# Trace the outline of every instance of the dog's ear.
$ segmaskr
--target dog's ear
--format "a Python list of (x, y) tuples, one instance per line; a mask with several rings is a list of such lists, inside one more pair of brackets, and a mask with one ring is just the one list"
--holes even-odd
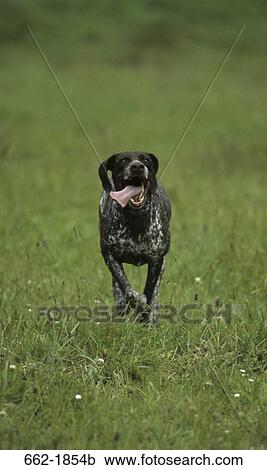
[(108, 171), (112, 171), (113, 169), (115, 158), (118, 154), (114, 154), (107, 159), (107, 160), (100, 164), (98, 171), (99, 176), (101, 180), (103, 188), (106, 192), (110, 192), (112, 188), (112, 186), (110, 180), (108, 176)]
[(151, 157), (153, 164), (155, 174), (157, 174), (159, 166), (158, 158), (153, 154), (152, 153), (148, 153), (149, 156)]

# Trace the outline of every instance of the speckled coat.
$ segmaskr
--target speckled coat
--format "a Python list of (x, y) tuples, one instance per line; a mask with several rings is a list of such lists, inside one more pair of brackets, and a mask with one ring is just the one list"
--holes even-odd
[[(136, 308), (142, 320), (151, 324), (156, 322), (158, 306), (158, 294), (164, 267), (164, 258), (169, 249), (170, 241), (169, 223), (171, 215), (171, 207), (167, 194), (162, 186), (155, 179), (143, 206), (137, 210), (129, 205), (123, 208), (109, 196), (110, 186), (104, 192), (101, 198), (99, 211), (100, 225), (100, 242), (102, 255), (112, 275), (112, 282), (117, 310), (120, 314), (124, 314), (129, 307)], [(131, 287), (123, 268), (123, 262), (139, 266), (148, 263), (148, 273), (143, 295), (138, 293)]]

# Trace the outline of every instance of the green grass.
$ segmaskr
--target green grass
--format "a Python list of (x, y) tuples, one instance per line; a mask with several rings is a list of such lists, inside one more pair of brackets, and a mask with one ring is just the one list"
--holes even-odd
[[(2, 1), (0, 44), (1, 51), (0, 190), (1, 315), (0, 324), (0, 448), (108, 448), (231, 449), (267, 447), (267, 387), (266, 250), (267, 215), (266, 160), (267, 141), (264, 106), (266, 67), (263, 60), (266, 42), (263, 26), (263, 2), (205, 2), (143, 1), (139, 3), (68, 1), (40, 2)], [(171, 304), (178, 309), (197, 298), (200, 303), (233, 303), (241, 306), (232, 317), (230, 326), (218, 317), (208, 324), (203, 311), (190, 312), (191, 317), (204, 318), (200, 324), (188, 324), (178, 315), (173, 323), (162, 319), (158, 328), (150, 330), (133, 323), (113, 323), (79, 322), (71, 317), (55, 323), (38, 314), (38, 306), (112, 304), (110, 277), (99, 251), (97, 212), (101, 186), (97, 176), (98, 164), (24, 28), (29, 23), (40, 42), (102, 158), (120, 150), (145, 149), (158, 155), (163, 166), (215, 70), (242, 23), (246, 23), (246, 28), (175, 159), (162, 180), (173, 202), (172, 243), (161, 291), (161, 304)], [(128, 267), (129, 278), (138, 289), (144, 281), (145, 270)]]

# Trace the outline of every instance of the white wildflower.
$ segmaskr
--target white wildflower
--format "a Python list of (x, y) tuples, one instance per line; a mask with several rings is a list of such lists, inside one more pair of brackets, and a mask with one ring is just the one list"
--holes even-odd
[(239, 393), (235, 393), (234, 396), (235, 398), (239, 398), (240, 396), (240, 394)]
[(195, 277), (195, 282), (197, 283), (201, 283), (201, 278), (199, 277)]
[(9, 367), (10, 370), (15, 370), (16, 369), (16, 365), (12, 364), (10, 364)]
[(82, 396), (80, 394), (76, 394), (75, 397), (76, 400), (81, 400)]

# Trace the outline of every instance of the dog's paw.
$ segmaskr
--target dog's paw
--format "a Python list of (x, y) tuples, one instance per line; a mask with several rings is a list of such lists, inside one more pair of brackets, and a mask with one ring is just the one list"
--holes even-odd
[(116, 303), (113, 308), (114, 314), (122, 317), (128, 314), (130, 309), (129, 304), (123, 303)]
[(137, 296), (136, 303), (136, 307), (142, 309), (142, 308), (145, 309), (147, 305), (147, 299), (145, 295), (143, 294), (138, 294)]
[(133, 289), (129, 289), (129, 290), (127, 293), (126, 300), (127, 298), (127, 303), (129, 303), (130, 307), (134, 308), (145, 308), (147, 301), (146, 297), (144, 294), (140, 294), (136, 291)]
[(149, 327), (155, 327), (158, 322), (158, 311), (149, 305), (147, 304), (144, 306), (139, 306), (136, 310), (136, 320), (140, 323)]
[(149, 327), (153, 327), (157, 325), (159, 320), (158, 319), (158, 310), (152, 308), (149, 313), (149, 318), (148, 323)]

